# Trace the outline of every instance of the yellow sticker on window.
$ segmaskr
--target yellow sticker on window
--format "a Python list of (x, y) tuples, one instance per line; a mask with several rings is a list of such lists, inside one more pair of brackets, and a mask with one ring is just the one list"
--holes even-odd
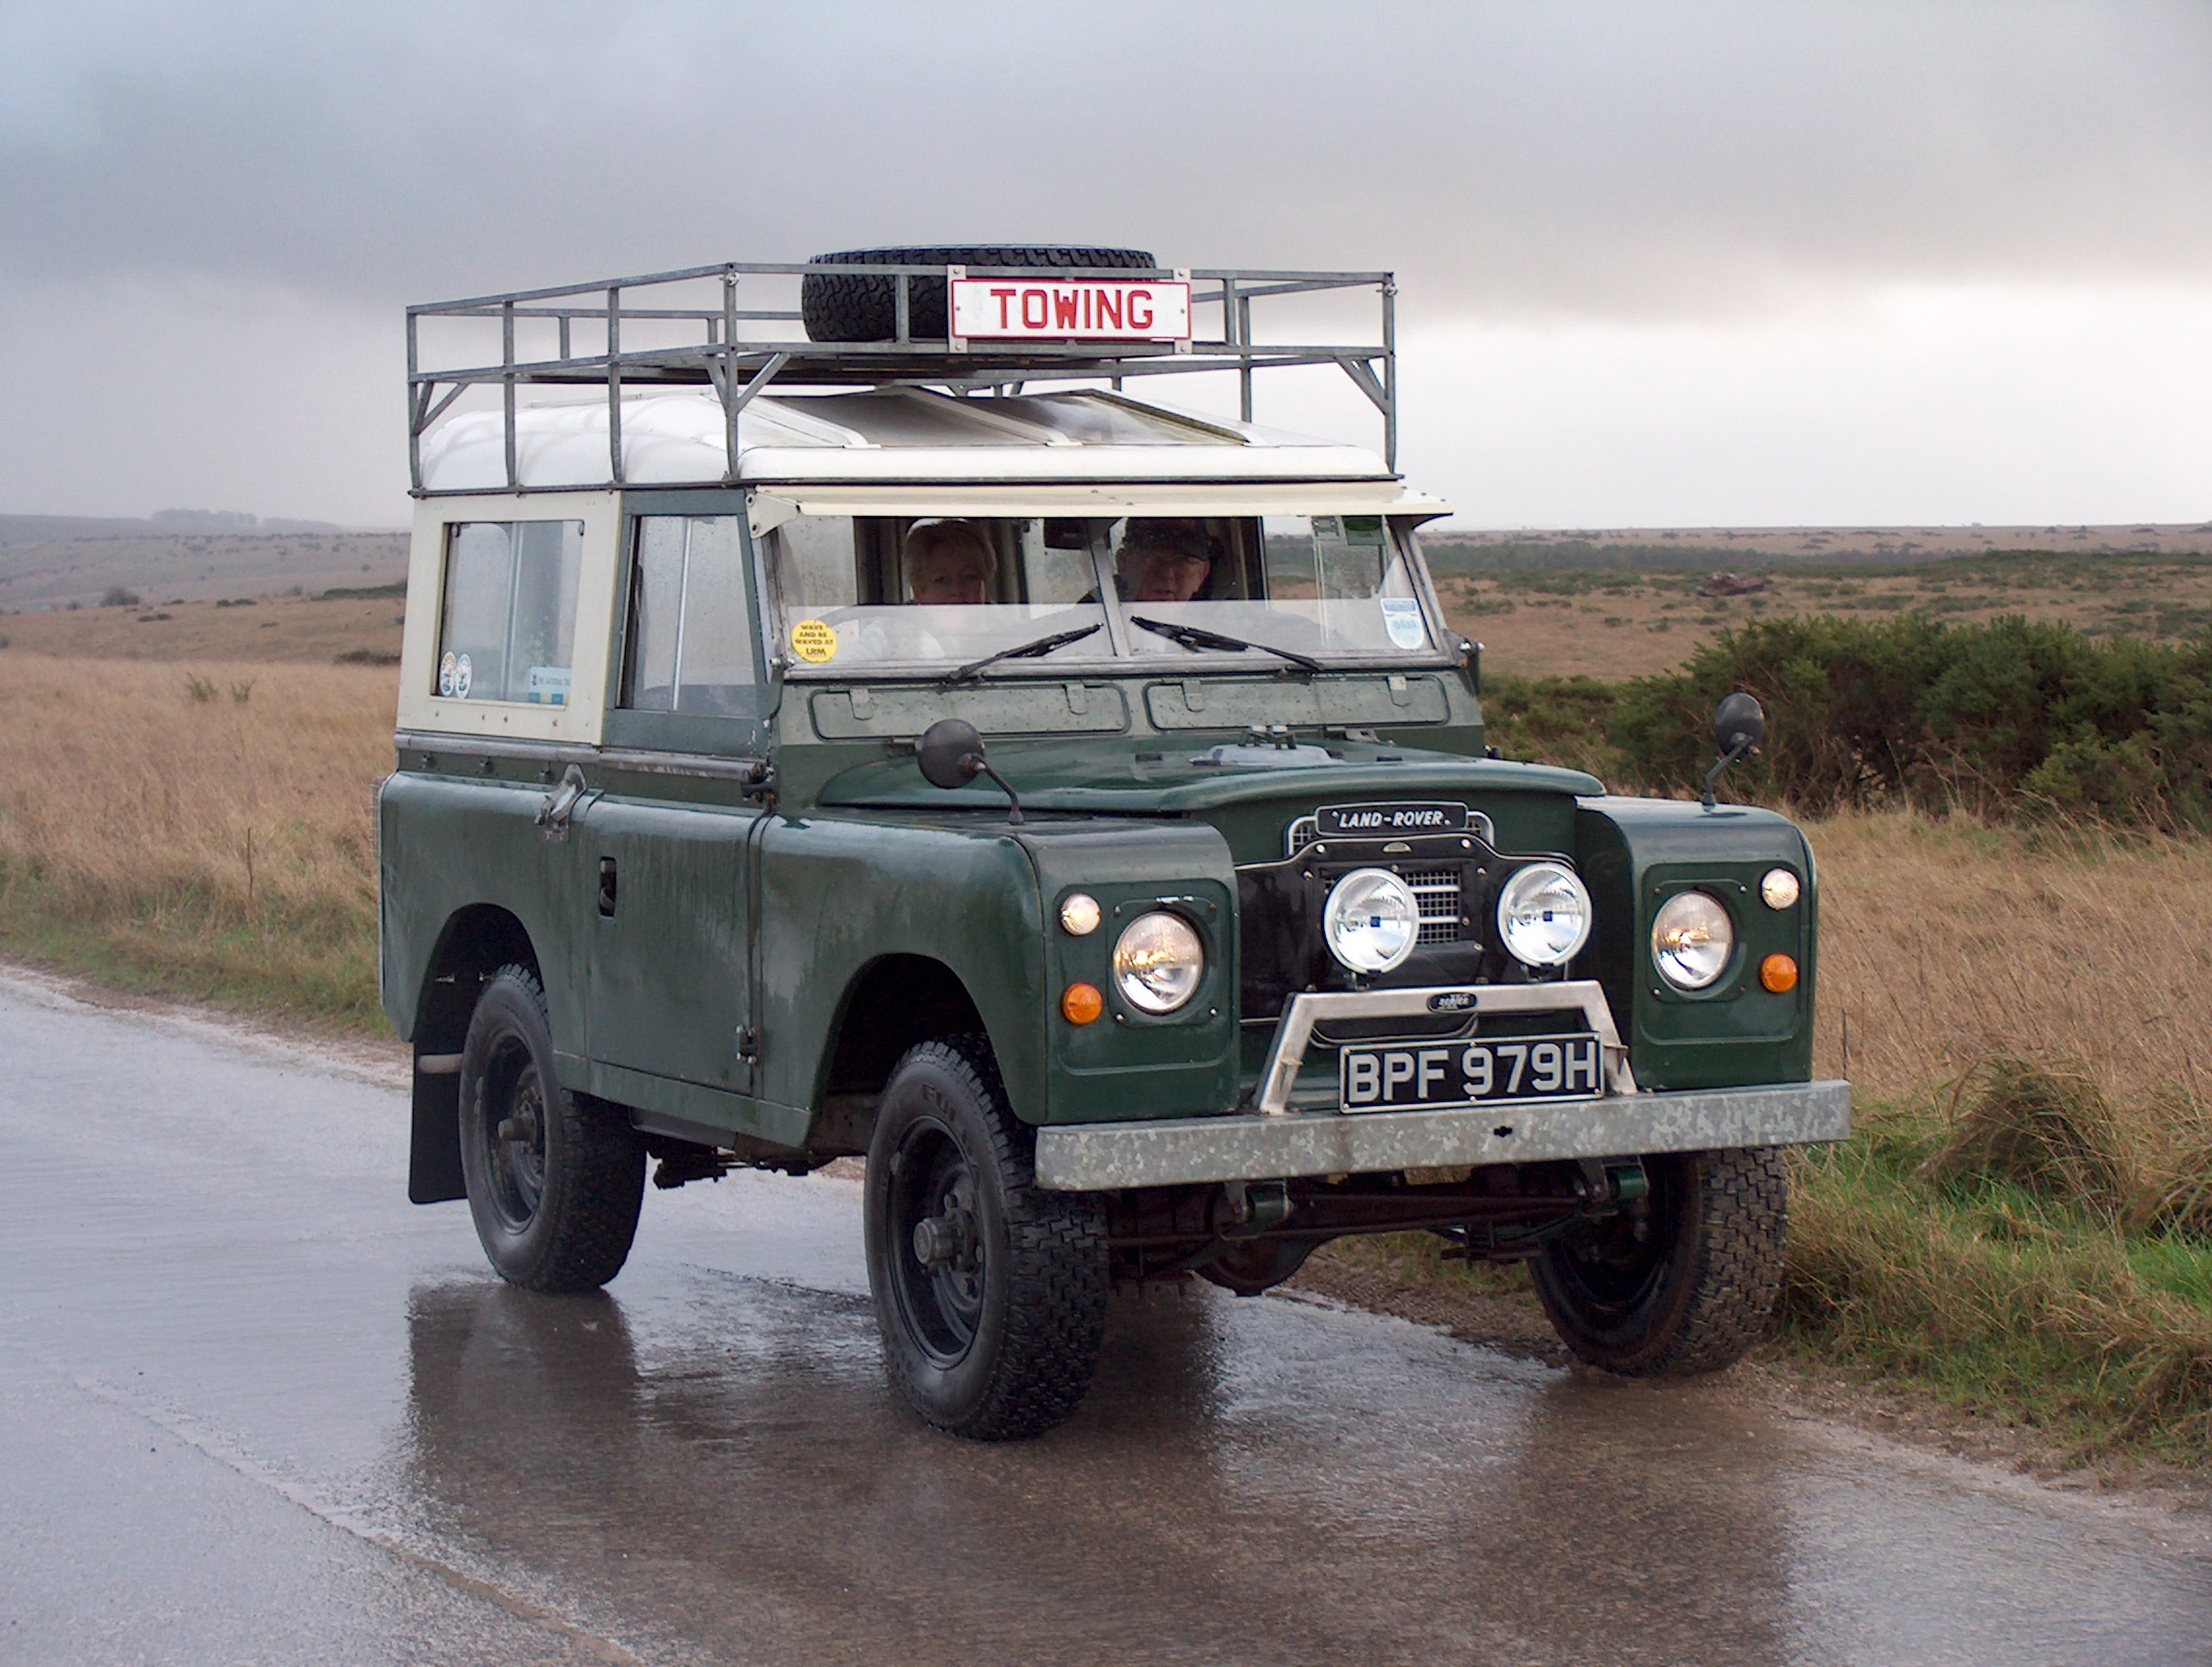
[(823, 620), (809, 618), (795, 622), (791, 629), (791, 640), (793, 650), (800, 658), (810, 664), (824, 664), (834, 658), (838, 648), (837, 636), (833, 628)]

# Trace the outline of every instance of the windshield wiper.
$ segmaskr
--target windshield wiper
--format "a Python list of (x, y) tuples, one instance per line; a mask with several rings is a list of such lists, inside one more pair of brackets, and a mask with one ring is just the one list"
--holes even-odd
[(1171, 622), (1131, 614), (1128, 622), (1162, 636), (1184, 647), (1195, 649), (1241, 650), (1254, 649), (1274, 654), (1311, 672), (1320, 673), (1326, 669), (1321, 662), (1308, 655), (1272, 645), (1245, 640), (1191, 625)]
[(1098, 622), (1089, 625), (1052, 633), (1026, 644), (1003, 649), (957, 668), (939, 680), (940, 685), (948, 687), (976, 678), (986, 667), (1006, 660), (1041, 656), (1096, 633), (1102, 627)]

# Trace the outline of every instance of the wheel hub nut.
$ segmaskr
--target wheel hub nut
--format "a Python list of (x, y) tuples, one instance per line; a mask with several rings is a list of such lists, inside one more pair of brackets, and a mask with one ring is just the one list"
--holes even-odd
[(965, 1210), (949, 1209), (942, 1214), (925, 1218), (915, 1224), (912, 1238), (915, 1256), (924, 1267), (933, 1270), (950, 1265), (965, 1266), (972, 1262), (974, 1235), (972, 1219)]

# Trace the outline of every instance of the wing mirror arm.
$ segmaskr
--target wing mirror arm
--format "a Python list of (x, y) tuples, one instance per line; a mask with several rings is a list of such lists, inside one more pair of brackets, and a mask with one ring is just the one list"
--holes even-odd
[(986, 761), (983, 739), (977, 727), (963, 720), (949, 718), (939, 721), (921, 735), (915, 751), (921, 773), (934, 785), (946, 790), (965, 786), (978, 774), (986, 775), (1006, 794), (1010, 801), (1010, 825), (1022, 826), (1023, 817), (1015, 791)]
[(1704, 809), (1710, 812), (1715, 808), (1715, 782), (1724, 771), (1759, 746), (1765, 734), (1765, 719), (1758, 701), (1751, 694), (1740, 690), (1723, 699), (1715, 714), (1713, 728), (1715, 743), (1721, 750), (1721, 757), (1705, 777), (1701, 801)]

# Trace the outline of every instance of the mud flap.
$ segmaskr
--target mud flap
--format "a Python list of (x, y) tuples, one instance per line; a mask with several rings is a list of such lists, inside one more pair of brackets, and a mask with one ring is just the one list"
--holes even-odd
[(420, 1055), (413, 1074), (411, 1144), (408, 1194), (411, 1203), (422, 1204), (465, 1198), (458, 1125), (458, 1114), (461, 1078), (457, 1070), (424, 1071)]

